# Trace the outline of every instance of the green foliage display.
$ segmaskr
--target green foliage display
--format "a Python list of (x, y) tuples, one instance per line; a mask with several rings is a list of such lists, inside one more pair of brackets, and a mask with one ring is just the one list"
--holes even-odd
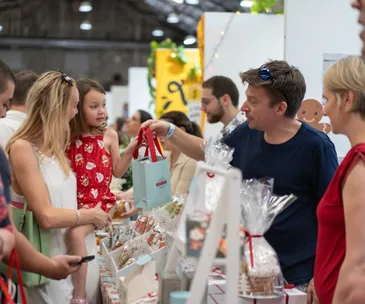
[(251, 8), (251, 12), (257, 14), (261, 13), (265, 13), (267, 12), (276, 4), (277, 0), (253, 0), (253, 4)]

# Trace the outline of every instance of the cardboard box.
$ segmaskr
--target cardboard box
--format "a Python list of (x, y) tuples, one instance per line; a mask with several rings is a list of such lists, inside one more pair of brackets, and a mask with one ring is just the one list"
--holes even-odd
[(136, 261), (136, 265), (133, 271), (129, 272), (126, 277), (120, 277), (118, 281), (119, 283), (119, 291), (120, 299), (121, 303), (129, 304), (139, 300), (147, 296), (148, 294), (156, 292), (158, 288), (158, 284), (155, 278), (156, 268), (155, 261), (153, 261), (151, 256), (146, 255), (140, 258)]
[[(117, 280), (118, 280), (118, 278), (127, 276), (128, 273), (132, 271), (137, 267), (137, 263), (135, 262), (128, 266), (121, 269), (119, 269), (118, 264), (118, 258), (120, 255), (124, 247), (120, 247), (115, 250), (109, 254), (109, 259), (110, 257), (109, 263), (113, 277)], [(166, 251), (165, 247), (162, 248), (156, 251), (152, 251), (152, 250), (147, 243), (144, 243), (145, 248), (145, 252), (149, 252), (153, 259), (156, 263), (156, 268), (157, 272), (161, 271), (161, 269), (164, 269), (166, 261), (166, 257), (165, 253)]]

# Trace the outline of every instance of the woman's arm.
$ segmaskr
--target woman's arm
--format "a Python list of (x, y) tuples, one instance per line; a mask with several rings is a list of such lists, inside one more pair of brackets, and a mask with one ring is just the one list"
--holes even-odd
[[(45, 256), (36, 250), (34, 248), (31, 243), (27, 240), (23, 234), (17, 231), (17, 230), (14, 226), (15, 240), (15, 245), (18, 253), (21, 270), (40, 274), (46, 277), (53, 279), (64, 279), (70, 274), (76, 271), (78, 271), (81, 265), (75, 266), (71, 266), (71, 264), (76, 263), (80, 261), (81, 257), (75, 256), (58, 256), (51, 259)], [(13, 221), (12, 212), (12, 208), (9, 204), (8, 208), (9, 216), (12, 223)], [(4, 262), (8, 263), (8, 257), (5, 257)]]
[(133, 158), (133, 154), (135, 147), (136, 149), (137, 142), (133, 139), (126, 149), (122, 157), (120, 155), (118, 144), (118, 136), (115, 131), (111, 129), (107, 129), (104, 135), (108, 137), (109, 149), (112, 160), (112, 172), (113, 176), (119, 178), (124, 175), (124, 174), (128, 169)]
[[(196, 167), (196, 161), (192, 159), (189, 158), (184, 164), (182, 168), (181, 169), (181, 173), (179, 176), (178, 180), (172, 179), (170, 183), (175, 183), (177, 184), (171, 187), (176, 191), (172, 194), (175, 195), (184, 194), (188, 193), (190, 186), (192, 180), (195, 173)], [(171, 174), (172, 177), (175, 175)]]
[(17, 140), (11, 148), (9, 157), (12, 170), (12, 174), (15, 178), (15, 183), (17, 183), (23, 194), (30, 210), (32, 210), (36, 218), (38, 224), (45, 229), (58, 228), (66, 228), (77, 224), (95, 224), (100, 226), (102, 221), (106, 223), (107, 215), (99, 208), (95, 208), (88, 210), (80, 210), (80, 216), (79, 221), (76, 210), (70, 209), (56, 208), (51, 205), (47, 188), (39, 170), (37, 160), (32, 147), (29, 142), (22, 140)]
[(344, 262), (341, 268), (332, 304), (361, 304), (365, 303), (365, 294), (364, 290), (365, 286), (365, 202), (365, 189), (364, 185), (365, 177), (365, 165), (364, 161), (359, 161), (354, 167), (347, 178), (343, 190), (343, 196), (346, 232), (346, 254)]

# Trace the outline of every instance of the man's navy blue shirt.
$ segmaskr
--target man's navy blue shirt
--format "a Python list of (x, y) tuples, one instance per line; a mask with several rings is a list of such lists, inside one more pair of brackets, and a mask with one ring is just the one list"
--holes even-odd
[(276, 145), (268, 144), (264, 138), (264, 132), (250, 129), (247, 122), (239, 126), (223, 140), (227, 145), (235, 149), (231, 165), (242, 170), (243, 179), (269, 177), (274, 178), (274, 193), (280, 195), (293, 194), (297, 196), (297, 200), (280, 214), (277, 217), (265, 235), (266, 240), (277, 252), (285, 279), (290, 283), (298, 285), (308, 282), (313, 276), (317, 237), (317, 222), (316, 211), (318, 204), (325, 192), (338, 166), (338, 162), (335, 148), (327, 135), (313, 128), (304, 122), (295, 136), (285, 143)]

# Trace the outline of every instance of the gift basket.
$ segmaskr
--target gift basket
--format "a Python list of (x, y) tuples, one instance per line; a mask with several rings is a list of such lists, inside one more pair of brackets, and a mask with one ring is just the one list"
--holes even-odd
[(280, 197), (272, 194), (273, 181), (243, 180), (241, 191), (241, 210), (245, 233), (246, 237), (244, 245), (244, 253), (241, 266), (240, 285), (240, 295), (244, 297), (255, 298), (272, 298), (281, 297), (284, 293), (284, 280), (282, 275), (278, 258), (276, 253), (263, 236), (273, 222), (276, 216), (296, 200), (295, 195), (288, 195)]

